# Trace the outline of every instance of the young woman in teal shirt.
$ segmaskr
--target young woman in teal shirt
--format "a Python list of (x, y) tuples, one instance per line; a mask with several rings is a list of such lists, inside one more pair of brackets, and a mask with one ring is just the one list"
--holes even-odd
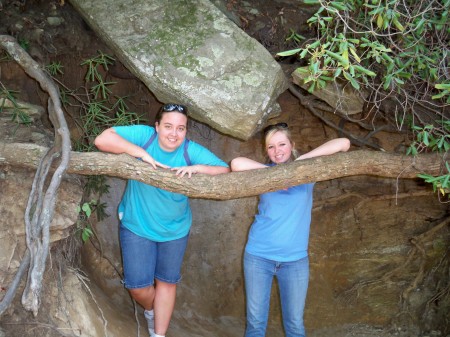
[[(120, 235), (124, 274), (124, 284), (132, 296), (144, 309), (151, 337), (160, 337), (166, 334), (175, 304), (176, 285), (181, 279), (180, 271), (192, 221), (192, 215), (187, 196), (171, 192), (130, 179), (119, 207)], [(117, 154), (126, 153), (147, 163), (155, 169), (171, 169), (180, 177), (201, 174), (215, 175), (230, 172), (227, 164), (201, 145), (186, 139), (187, 125), (187, 108), (178, 104), (166, 104), (161, 108), (156, 117), (155, 127), (142, 125), (115, 127), (107, 129), (96, 138), (95, 144), (99, 150)]]

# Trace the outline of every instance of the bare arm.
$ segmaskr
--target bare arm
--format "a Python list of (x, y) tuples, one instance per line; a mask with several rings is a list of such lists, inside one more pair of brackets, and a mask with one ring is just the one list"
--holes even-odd
[[(329, 141), (323, 144), (309, 152), (298, 157), (296, 160), (300, 160), (310, 158), (321, 156), (330, 155), (339, 152), (346, 152), (350, 147), (350, 141), (346, 138), (338, 138)], [(267, 168), (268, 166), (248, 158), (242, 157), (237, 157), (231, 161), (231, 167), (232, 171), (243, 171), (263, 168)]]
[(134, 144), (119, 136), (113, 128), (108, 128), (99, 135), (95, 139), (94, 143), (97, 148), (102, 151), (116, 154), (120, 154), (125, 153), (137, 158), (141, 158), (145, 162), (149, 163), (155, 170), (159, 165), (159, 167), (168, 168), (168, 166), (162, 164), (156, 161), (141, 147)]
[(197, 164), (199, 165), (195, 165), (179, 167), (174, 168), (171, 170), (176, 171), (176, 176), (182, 177), (187, 174), (189, 178), (194, 174), (199, 174), (216, 175), (230, 172), (230, 169), (228, 167), (222, 166), (203, 165)]
[(194, 165), (195, 168), (196, 166), (196, 173), (199, 173), (211, 175), (216, 175), (230, 172), (230, 168), (224, 166), (220, 166), (200, 165)]
[(237, 157), (231, 161), (231, 167), (232, 171), (243, 171), (256, 169), (263, 168), (267, 168), (268, 166), (248, 158), (244, 157)]
[(349, 139), (345, 138), (337, 138), (327, 142), (308, 152), (298, 157), (296, 160), (300, 160), (317, 157), (322, 156), (330, 155), (334, 154), (338, 152), (347, 152), (350, 147), (350, 143)]

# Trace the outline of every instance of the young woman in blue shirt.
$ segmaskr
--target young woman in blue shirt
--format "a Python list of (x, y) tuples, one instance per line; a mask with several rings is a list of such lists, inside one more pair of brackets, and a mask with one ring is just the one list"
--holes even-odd
[[(120, 241), (123, 261), (124, 277), (124, 284), (132, 296), (144, 309), (151, 337), (165, 336), (174, 309), (176, 293), (176, 285), (181, 279), (181, 266), (185, 251), (192, 222), (192, 216), (188, 198), (184, 195), (167, 191), (133, 180), (129, 180), (118, 210), (120, 222)], [(147, 163), (154, 169), (170, 169), (180, 177), (201, 174), (215, 175), (230, 172), (227, 164), (201, 145), (186, 139), (187, 125), (187, 108), (178, 104), (166, 104), (160, 110), (155, 119), (155, 128), (146, 125), (120, 126), (107, 129), (95, 139), (95, 145), (99, 150), (117, 154), (126, 153)]]
[[(277, 277), (279, 288), (282, 311), (283, 324), (286, 337), (306, 337), (303, 320), (303, 316), (309, 277), (308, 242), (312, 207), (314, 182), (291, 187), (277, 191), (265, 193), (260, 196), (258, 211), (250, 230), (244, 254), (244, 273), (245, 281), (247, 322), (246, 326), (245, 337), (264, 337), (266, 330), (268, 319), (271, 289), (273, 277)], [(270, 163), (266, 165), (248, 158), (240, 157), (233, 159), (231, 163), (232, 171), (241, 171), (265, 168), (276, 165), (288, 163), (294, 160), (299, 160), (348, 151), (351, 142), (345, 138), (332, 139), (309, 152), (299, 156), (294, 146), (287, 123), (280, 123), (266, 127), (265, 132), (265, 147)]]

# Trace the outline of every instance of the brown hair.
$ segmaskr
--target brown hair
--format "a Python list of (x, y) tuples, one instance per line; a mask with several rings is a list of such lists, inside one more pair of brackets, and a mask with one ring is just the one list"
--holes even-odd
[(188, 115), (188, 111), (186, 106), (179, 104), (171, 103), (169, 103), (162, 106), (157, 113), (155, 117), (155, 122), (159, 123), (161, 120), (164, 114), (170, 112), (178, 112), (183, 114), (187, 116)]

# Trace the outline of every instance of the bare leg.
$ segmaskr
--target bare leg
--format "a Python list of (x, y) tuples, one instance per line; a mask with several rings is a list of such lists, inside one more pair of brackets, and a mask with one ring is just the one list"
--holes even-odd
[(154, 302), (155, 298), (155, 288), (154, 286), (150, 286), (145, 288), (141, 288), (129, 289), (129, 291), (133, 299), (143, 307), (147, 310), (151, 310), (153, 307)]
[(157, 280), (156, 281), (156, 293), (154, 297), (155, 326), (155, 333), (159, 335), (165, 335), (168, 329), (171, 318), (174, 308), (175, 304), (176, 292), (176, 284), (172, 284)]

